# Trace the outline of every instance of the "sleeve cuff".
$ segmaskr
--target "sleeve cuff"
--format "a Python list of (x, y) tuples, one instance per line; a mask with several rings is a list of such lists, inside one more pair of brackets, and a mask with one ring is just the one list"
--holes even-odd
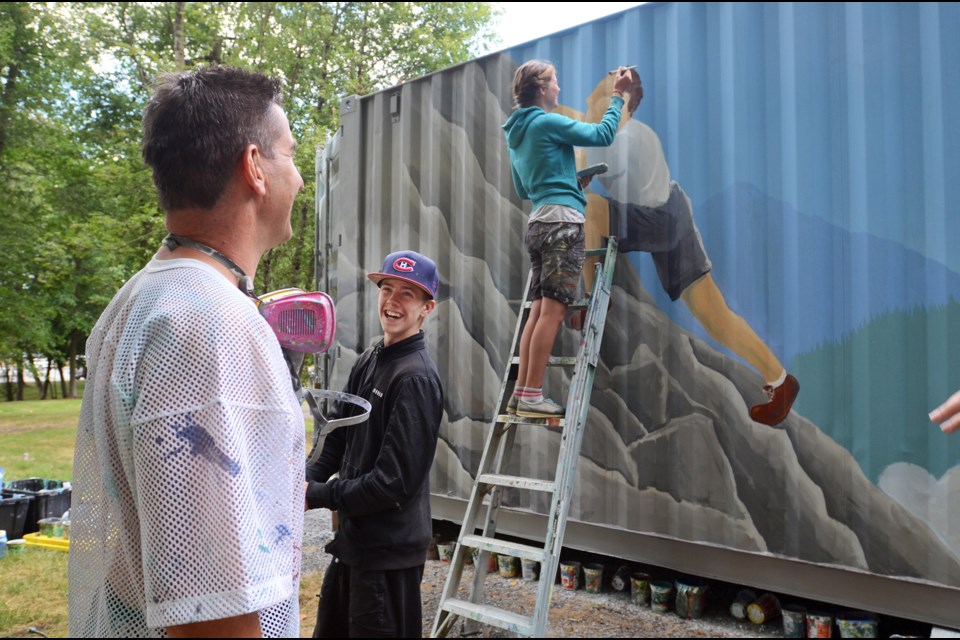
[(307, 509), (328, 508), (326, 509), (337, 510), (333, 504), (332, 497), (333, 493), (329, 485), (331, 481), (321, 483), (319, 482), (309, 481), (306, 494)]

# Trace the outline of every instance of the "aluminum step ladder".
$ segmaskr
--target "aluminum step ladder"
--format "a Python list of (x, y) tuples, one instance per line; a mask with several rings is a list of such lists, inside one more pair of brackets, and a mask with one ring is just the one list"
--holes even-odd
[[(458, 619), (475, 628), (477, 622), (494, 626), (528, 637), (545, 637), (548, 612), (576, 476), (576, 472), (608, 307), (617, 253), (616, 238), (607, 238), (605, 248), (585, 252), (589, 256), (599, 256), (590, 298), (570, 305), (571, 309), (587, 309), (578, 355), (574, 357), (549, 357), (548, 366), (574, 366), (564, 418), (534, 419), (507, 414), (505, 408), (512, 393), (519, 363), (518, 352), (520, 337), (530, 312), (529, 283), (514, 335), (510, 363), (505, 373), (498, 404), (499, 412), (488, 435), (432, 630), (431, 637), (446, 637)], [(541, 569), (534, 614), (530, 617), (481, 603), (490, 552), (540, 562)], [(552, 494), (552, 498), (543, 547), (537, 547), (496, 538), (497, 522), (504, 488)], [(517, 429), (536, 427), (560, 427), (562, 433), (556, 473), (553, 481), (507, 475), (503, 474), (509, 463)], [(475, 561), (471, 594), (468, 600), (458, 598), (465, 561), (472, 548), (480, 550), (479, 558)], [(489, 496), (482, 535), (476, 535), (481, 509)]]

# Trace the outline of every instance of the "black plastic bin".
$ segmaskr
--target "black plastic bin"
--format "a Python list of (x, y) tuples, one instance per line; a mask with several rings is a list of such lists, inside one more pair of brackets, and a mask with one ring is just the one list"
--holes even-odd
[(0, 502), (0, 529), (5, 530), (8, 540), (12, 540), (22, 538), (27, 520), (28, 514), (33, 498), (24, 494), (12, 493), (8, 498), (5, 490)]
[(72, 492), (70, 488), (64, 488), (62, 481), (33, 478), (7, 482), (2, 492), (4, 498), (19, 494), (29, 498), (29, 505), (26, 516), (23, 533), (31, 533), (39, 531), (38, 521), (47, 518), (59, 518), (70, 508)]

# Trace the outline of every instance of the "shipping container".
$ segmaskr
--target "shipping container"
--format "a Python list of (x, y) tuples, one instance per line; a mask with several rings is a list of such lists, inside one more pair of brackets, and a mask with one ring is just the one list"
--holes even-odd
[[(440, 273), (439, 303), (424, 327), (445, 388), (445, 414), (430, 483), (435, 518), (461, 520), (502, 382), (529, 266), (523, 240), (530, 206), (515, 193), (502, 126), (512, 112), (511, 83), (518, 64), (537, 57), (556, 64), (563, 112), (588, 119), (588, 99), (616, 65), (637, 65), (646, 95), (619, 136), (645, 124), (658, 135), (672, 177), (692, 201), (693, 220), (711, 264), (712, 288), (745, 324), (717, 340), (705, 327), (712, 318), (685, 289), (675, 301), (665, 292), (650, 253), (623, 244), (564, 545), (721, 580), (943, 625), (960, 627), (960, 434), (946, 436), (927, 418), (930, 411), (960, 387), (960, 250), (960, 126), (960, 5), (949, 3), (651, 3), (340, 104), (341, 128), (318, 155), (317, 284), (337, 301), (338, 345), (322, 363), (325, 387), (341, 388), (357, 355), (381, 338), (374, 287), (366, 278), (391, 251), (410, 247), (436, 260)], [(756, 357), (736, 337), (752, 333), (800, 383), (799, 396), (788, 419), (774, 428), (751, 421), (749, 407), (765, 399)], [(554, 430), (535, 428), (519, 433), (512, 473), (551, 478), (560, 436)], [(501, 531), (534, 539), (544, 527), (547, 499), (508, 492)], [(614, 198), (613, 177), (632, 174), (626, 157), (612, 154), (610, 175), (591, 184), (588, 215)], [(580, 334), (564, 326), (553, 353), (573, 355)], [(570, 374), (550, 369), (546, 393), (562, 398)], [(612, 231), (627, 240), (637, 232), (622, 225)]]

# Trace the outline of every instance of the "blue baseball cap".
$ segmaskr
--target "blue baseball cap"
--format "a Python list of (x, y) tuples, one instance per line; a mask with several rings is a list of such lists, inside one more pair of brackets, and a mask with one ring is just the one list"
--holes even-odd
[(384, 260), (381, 272), (367, 274), (367, 278), (379, 286), (382, 280), (389, 278), (394, 278), (406, 281), (416, 285), (423, 289), (430, 298), (435, 298), (439, 283), (436, 265), (431, 259), (416, 252), (408, 250), (403, 250), (389, 254)]

